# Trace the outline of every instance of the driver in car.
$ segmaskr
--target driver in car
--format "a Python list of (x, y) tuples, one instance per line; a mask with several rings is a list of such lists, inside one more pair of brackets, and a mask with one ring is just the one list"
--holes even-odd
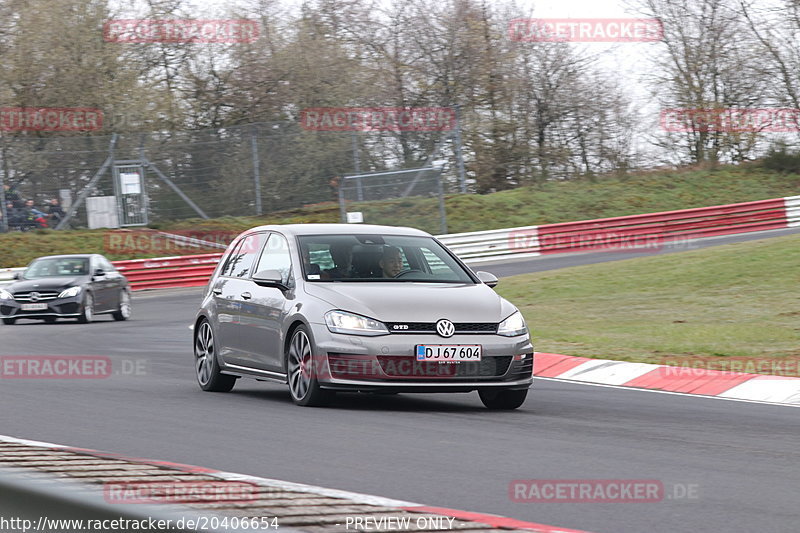
[(381, 268), (383, 277), (388, 278), (395, 278), (403, 269), (403, 262), (400, 249), (393, 246), (385, 246), (379, 263)]

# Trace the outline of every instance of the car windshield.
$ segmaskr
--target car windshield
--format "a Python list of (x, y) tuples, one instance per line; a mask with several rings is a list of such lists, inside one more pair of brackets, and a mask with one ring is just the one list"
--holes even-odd
[(312, 282), (367, 282), (371, 281), (392, 282), (475, 283), (471, 275), (432, 237), (386, 235), (332, 235), (302, 236), (298, 237), (305, 279)]
[(61, 277), (87, 275), (89, 271), (89, 258), (46, 258), (34, 261), (24, 273), (24, 279), (34, 279), (52, 277)]

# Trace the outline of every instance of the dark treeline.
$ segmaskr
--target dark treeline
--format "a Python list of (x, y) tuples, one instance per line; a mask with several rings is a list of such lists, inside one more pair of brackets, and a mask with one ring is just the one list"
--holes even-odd
[[(231, 212), (251, 182), (250, 124), (256, 124), (263, 155), (267, 185), (263, 193), (267, 209), (330, 198), (330, 178), (353, 170), (355, 149), (362, 170), (420, 166), (443, 138), (438, 134), (406, 132), (377, 135), (309, 132), (296, 126), (303, 108), (355, 106), (439, 107), (460, 106), (464, 160), (472, 191), (489, 192), (556, 179), (619, 172), (662, 164), (734, 162), (760, 157), (777, 140), (794, 142), (796, 134), (776, 139), (762, 134), (708, 131), (666, 132), (659, 127), (659, 111), (668, 108), (723, 108), (800, 107), (800, 1), (782, 0), (768, 3), (740, 0), (635, 0), (630, 7), (632, 16), (658, 17), (666, 30), (661, 42), (618, 44), (617, 54), (630, 53), (631, 61), (647, 63), (635, 92), (595, 48), (577, 43), (516, 42), (508, 38), (508, 20), (537, 15), (508, 0), (311, 0), (300, 4), (275, 0), (231, 0), (226, 6), (199, 13), (185, 0), (147, 0), (131, 7), (104, 0), (0, 0), (0, 104), (4, 107), (93, 107), (104, 111), (104, 128), (79, 135), (94, 138), (64, 143), (70, 159), (52, 143), (64, 134), (2, 131), (2, 170), (7, 181), (77, 189), (103, 160), (110, 133), (124, 134), (130, 158), (140, 145), (194, 195), (214, 194), (221, 212)], [(237, 18), (258, 20), (261, 36), (253, 42), (231, 44), (119, 43), (104, 40), (103, 25), (111, 19), (132, 18)], [(441, 146), (444, 158), (452, 156), (454, 145), (450, 140)]]

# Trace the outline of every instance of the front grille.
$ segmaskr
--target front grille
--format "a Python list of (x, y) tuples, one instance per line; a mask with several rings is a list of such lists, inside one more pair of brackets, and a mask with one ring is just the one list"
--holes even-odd
[[(392, 323), (387, 323), (387, 327), (391, 334), (437, 334), (436, 329), (436, 323), (416, 322), (394, 322)], [(471, 323), (454, 323), (455, 329), (455, 334), (493, 334), (497, 332), (498, 323)]]
[(31, 292), (38, 292), (39, 296), (36, 302), (44, 301), (53, 300), (57, 298), (59, 293), (58, 291), (29, 291), (25, 292), (18, 292), (13, 294), (15, 301), (31, 302), (35, 301), (30, 298)]
[(418, 361), (412, 356), (378, 356), (377, 358), (382, 370), (387, 376), (399, 378), (407, 377), (452, 378), (497, 377), (504, 375), (512, 361), (512, 356), (485, 357), (479, 362), (470, 362), (446, 363)]
[(514, 374), (523, 377), (528, 377), (532, 375), (533, 371), (534, 363), (534, 359), (532, 356), (528, 355), (518, 366), (515, 370)]
[(512, 356), (487, 357), (479, 362), (470, 362), (448, 363), (417, 361), (414, 356), (370, 356), (329, 353), (328, 358), (330, 372), (332, 377), (344, 379), (405, 379), (410, 380), (499, 377), (505, 375), (512, 361)]

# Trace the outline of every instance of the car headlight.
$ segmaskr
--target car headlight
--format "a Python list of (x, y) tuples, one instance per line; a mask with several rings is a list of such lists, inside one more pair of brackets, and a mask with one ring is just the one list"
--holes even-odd
[(388, 334), (388, 330), (384, 324), (373, 319), (352, 313), (335, 310), (325, 314), (325, 321), (329, 330), (334, 333), (372, 336), (376, 336)]
[(1, 288), (0, 289), (0, 300), (11, 300), (13, 299), (13, 295), (9, 292)]
[(60, 293), (58, 297), (61, 298), (65, 298), (77, 296), (80, 292), (82, 287), (78, 286), (74, 286), (67, 289), (66, 289)]
[(522, 335), (527, 333), (527, 327), (524, 319), (521, 313), (517, 311), (501, 322), (498, 328), (497, 334), (510, 337)]

